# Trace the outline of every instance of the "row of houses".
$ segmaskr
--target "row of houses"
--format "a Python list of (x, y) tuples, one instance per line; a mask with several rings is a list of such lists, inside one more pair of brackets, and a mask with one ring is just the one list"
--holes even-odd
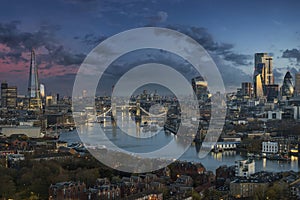
[(183, 197), (187, 194), (193, 190), (193, 179), (189, 176), (184, 175), (180, 176), (174, 181), (171, 180), (171, 178), (166, 176), (160, 177), (154, 174), (146, 174), (144, 175), (135, 176), (127, 177), (123, 177), (119, 180), (111, 182), (106, 178), (98, 178), (93, 186), (88, 188), (83, 182), (75, 182), (71, 181), (65, 182), (61, 182), (53, 184), (49, 187), (49, 200), (61, 200), (65, 199), (72, 200), (92, 200), (101, 199), (105, 200), (120, 199), (145, 199), (162, 200), (163, 196), (162, 192), (164, 188), (174, 195), (180, 195)]
[[(299, 173), (291, 171), (287, 172), (280, 172), (276, 173), (272, 172), (261, 172), (251, 173), (247, 176), (243, 176), (243, 174), (237, 174), (240, 165), (237, 162), (236, 165), (227, 167), (229, 166), (223, 165), (216, 169), (216, 181), (215, 188), (219, 191), (224, 192), (228, 198), (226, 199), (253, 199), (257, 193), (266, 193), (269, 188), (277, 182), (281, 187), (285, 188), (286, 195), (293, 199), (300, 199), (300, 177)], [(247, 162), (246, 160), (242, 162)], [(253, 162), (247, 163), (249, 164)]]

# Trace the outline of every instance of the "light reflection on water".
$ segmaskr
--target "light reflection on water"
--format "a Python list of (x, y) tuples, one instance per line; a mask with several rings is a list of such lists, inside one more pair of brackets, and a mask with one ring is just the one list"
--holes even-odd
[[(157, 134), (153, 137), (149, 138), (143, 138), (129, 137), (120, 130), (120, 129), (112, 127), (111, 125), (104, 122), (103, 127), (105, 131), (107, 137), (113, 142), (121, 148), (123, 148), (128, 151), (137, 152), (148, 152), (162, 147), (169, 143), (175, 137), (171, 134), (166, 134), (162, 131)], [(212, 152), (202, 159), (199, 159), (196, 146), (193, 144), (180, 158), (180, 160), (185, 161), (199, 162), (203, 164), (207, 170), (215, 171), (219, 166), (224, 165), (230, 166), (235, 164), (235, 160), (242, 160), (247, 158), (241, 155), (234, 151), (226, 151), (218, 153), (214, 153)], [(290, 161), (284, 161), (268, 160), (265, 158), (255, 160), (256, 171), (265, 171), (276, 172), (293, 170), (295, 171), (299, 171), (298, 167), (299, 165), (298, 161), (298, 157), (292, 156)], [(76, 130), (70, 132), (62, 133), (59, 140), (70, 142), (69, 143), (79, 142), (81, 141)]]

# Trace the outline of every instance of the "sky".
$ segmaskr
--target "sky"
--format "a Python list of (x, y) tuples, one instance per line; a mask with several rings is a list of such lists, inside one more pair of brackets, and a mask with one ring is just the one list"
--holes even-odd
[[(227, 91), (231, 91), (241, 86), (241, 82), (252, 81), (254, 57), (255, 52), (266, 52), (274, 57), (274, 68), (275, 82), (281, 85), (285, 73), (289, 70), (293, 74), (299, 71), (300, 65), (300, 11), (300, 1), (276, 1), (200, 0), (107, 0), (68, 0), (34, 1), (2, 0), (0, 10), (0, 81), (7, 81), (9, 85), (17, 85), (19, 94), (26, 94), (28, 82), (30, 58), (30, 50), (35, 48), (38, 65), (40, 82), (44, 84), (46, 89), (46, 94), (57, 93), (64, 95), (71, 95), (74, 81), (77, 71), (85, 58), (100, 42), (113, 35), (129, 29), (148, 26), (169, 28), (186, 34), (194, 39), (206, 49), (218, 67), (223, 78)], [(115, 64), (119, 67), (111, 67), (110, 71), (119, 74), (125, 61), (121, 59)]]

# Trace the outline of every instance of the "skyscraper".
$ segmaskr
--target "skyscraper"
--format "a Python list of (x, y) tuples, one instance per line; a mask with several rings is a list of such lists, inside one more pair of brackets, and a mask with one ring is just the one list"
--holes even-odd
[(243, 96), (246, 96), (251, 97), (252, 95), (252, 84), (249, 82), (244, 82), (243, 81), (242, 86), (241, 90), (242, 88), (241, 92)]
[(192, 79), (192, 86), (196, 96), (199, 101), (203, 101), (203, 102), (207, 101), (208, 97), (209, 97), (208, 86), (207, 81), (201, 76), (199, 76)]
[(45, 85), (44, 84), (40, 84), (40, 94), (42, 99), (45, 98)]
[(294, 95), (296, 96), (300, 96), (300, 73), (299, 72), (295, 74), (295, 88)]
[(294, 92), (293, 82), (292, 77), (289, 71), (288, 71), (285, 76), (283, 82), (283, 84), (281, 88), (281, 94), (282, 96), (286, 96), (288, 98), (292, 97)]
[(34, 110), (36, 111), (41, 110), (42, 106), (41, 98), (40, 93), (40, 86), (38, 78), (38, 69), (36, 63), (34, 50), (32, 50), (31, 53), (30, 72), (29, 77), (28, 90), (29, 106), (29, 110)]
[(277, 84), (273, 84), (271, 85), (266, 85), (265, 88), (265, 94), (267, 98), (267, 101), (271, 102), (275, 100), (276, 99), (278, 99), (279, 89), (279, 85)]
[(264, 97), (263, 83), (262, 76), (261, 74), (258, 74), (254, 76), (254, 93), (256, 98), (260, 98)]
[[(266, 95), (265, 86), (274, 84), (273, 67), (273, 58), (266, 53), (256, 53), (255, 56), (255, 61), (254, 80), (254, 93), (256, 98), (259, 98)], [(261, 92), (261, 87), (263, 90), (263, 95)]]
[(12, 110), (16, 109), (17, 103), (17, 87), (15, 86), (7, 86), (9, 85), (5, 82), (4, 81), (1, 85), (1, 104), (2, 108), (6, 108), (7, 109)]

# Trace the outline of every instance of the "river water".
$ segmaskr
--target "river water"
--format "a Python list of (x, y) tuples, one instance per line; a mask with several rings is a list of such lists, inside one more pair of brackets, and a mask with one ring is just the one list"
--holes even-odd
[[(174, 135), (170, 134), (166, 134), (163, 130), (159, 131), (155, 136), (148, 138), (138, 138), (126, 135), (121, 130), (110, 125), (105, 127), (105, 125), (101, 127), (105, 132), (107, 138), (119, 147), (124, 149), (128, 151), (137, 152), (147, 152), (155, 150), (153, 149), (158, 149), (164, 146), (174, 139)], [(230, 166), (234, 164), (236, 160), (243, 160), (247, 158), (233, 151), (225, 151), (221, 153), (215, 153), (211, 152), (205, 158), (199, 159), (197, 149), (195, 145), (191, 145), (188, 149), (178, 160), (185, 161), (190, 161), (200, 163), (204, 165), (206, 169), (214, 172), (219, 166), (224, 165)], [(268, 160), (264, 158), (255, 160), (255, 164), (256, 172), (262, 171), (277, 172), (293, 170), (294, 171), (299, 171), (298, 165), (298, 157), (292, 157), (291, 161), (284, 161)], [(60, 133), (60, 140), (65, 141), (69, 143), (82, 142), (76, 130), (73, 131)]]

